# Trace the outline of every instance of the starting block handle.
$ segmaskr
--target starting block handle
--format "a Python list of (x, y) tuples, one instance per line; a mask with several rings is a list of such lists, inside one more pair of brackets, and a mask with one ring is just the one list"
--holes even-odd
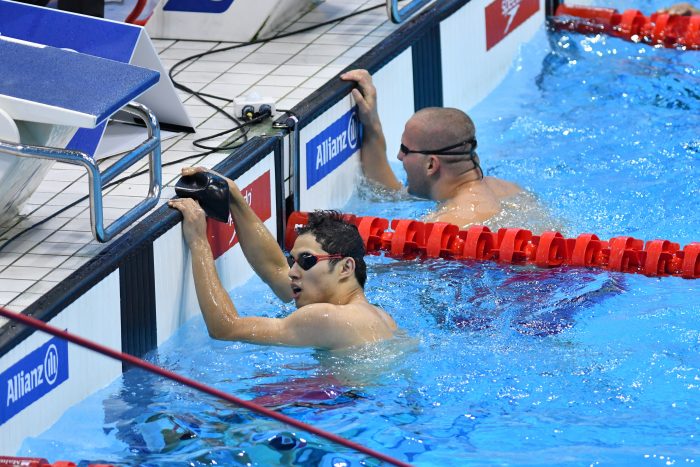
[(413, 0), (407, 5), (401, 8), (398, 5), (398, 0), (387, 0), (386, 5), (388, 17), (395, 24), (401, 24), (407, 19), (427, 4), (432, 0)]
[[(143, 215), (156, 206), (160, 196), (162, 179), (161, 168), (161, 142), (159, 124), (154, 114), (146, 107), (136, 102), (131, 102), (125, 106), (123, 110), (142, 119), (146, 125), (148, 133), (148, 139), (119, 159), (102, 174), (92, 158), (87, 154), (79, 151), (48, 147), (17, 144), (0, 141), (0, 152), (16, 156), (52, 160), (84, 167), (88, 173), (91, 225), (93, 235), (100, 242), (107, 242)], [(104, 226), (103, 199), (103, 188), (118, 175), (122, 173), (142, 158), (149, 154), (149, 190), (147, 196), (134, 207), (106, 227)]]

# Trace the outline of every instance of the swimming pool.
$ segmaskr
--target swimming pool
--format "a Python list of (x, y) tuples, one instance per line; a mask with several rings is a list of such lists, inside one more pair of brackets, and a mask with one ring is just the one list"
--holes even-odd
[[(368, 298), (391, 312), (406, 334), (392, 342), (335, 355), (303, 349), (269, 348), (210, 340), (200, 319), (192, 320), (152, 356), (151, 361), (224, 390), (278, 408), (284, 413), (417, 465), (615, 463), (691, 463), (698, 457), (700, 307), (697, 281), (669, 278), (658, 279), (586, 269), (543, 269), (487, 263), (431, 261), (400, 262), (378, 256), (369, 258)], [(700, 192), (697, 164), (700, 157), (698, 75), (698, 54), (653, 49), (607, 38), (540, 34), (524, 48), (510, 75), (491, 96), (470, 112), (477, 123), (481, 159), (488, 174), (511, 179), (535, 193), (571, 236), (590, 231), (604, 238), (625, 234), (644, 239), (665, 238), (684, 244), (700, 239), (700, 215), (691, 205)], [(374, 461), (220, 402), (136, 371), (128, 371), (124, 377), (70, 410), (44, 435), (26, 440), (19, 454), (134, 465), (217, 464), (374, 465)], [(385, 217), (420, 218), (432, 204), (354, 199), (346, 210)], [(257, 279), (232, 292), (241, 310), (254, 308), (274, 317), (288, 312)]]

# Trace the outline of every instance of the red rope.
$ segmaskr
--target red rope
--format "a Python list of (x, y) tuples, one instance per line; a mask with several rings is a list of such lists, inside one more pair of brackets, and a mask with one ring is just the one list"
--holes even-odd
[[(357, 227), (368, 254), (378, 254), (383, 251), (391, 258), (413, 259), (417, 257), (462, 260), (490, 260), (506, 263), (520, 264), (527, 263), (546, 268), (566, 265), (580, 267), (599, 267), (612, 271), (643, 274), (649, 276), (678, 276), (688, 279), (700, 279), (700, 242), (691, 242), (681, 249), (680, 244), (666, 240), (643, 240), (625, 236), (615, 237), (609, 240), (601, 240), (594, 234), (582, 234), (575, 238), (564, 238), (560, 232), (546, 231), (539, 235), (533, 235), (530, 230), (515, 228), (501, 228), (495, 233), (485, 226), (474, 225), (462, 231), (458, 226), (442, 222), (431, 223), (402, 219), (389, 220), (371, 216), (359, 217), (352, 214), (344, 214), (343, 218)], [(291, 250), (297, 236), (295, 228), (308, 224), (308, 212), (292, 212), (288, 218), (285, 239), (287, 249)]]
[(147, 3), (147, 0), (138, 0), (134, 8), (124, 21), (126, 23), (135, 23), (139, 16), (141, 14)]
[(29, 326), (107, 356), (136, 366), (153, 373), (219, 398), (313, 434), (396, 466), (405, 467), (411, 465), (326, 431), (317, 428), (251, 402), (244, 400), (157, 366), (131, 355), (116, 351), (97, 343), (75, 335), (49, 325), (41, 321), (23, 314), (12, 312), (0, 307), (0, 315), (13, 320), (18, 321)]

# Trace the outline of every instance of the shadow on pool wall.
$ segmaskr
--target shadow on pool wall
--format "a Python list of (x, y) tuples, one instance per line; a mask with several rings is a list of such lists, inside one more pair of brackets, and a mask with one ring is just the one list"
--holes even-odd
[[(188, 256), (182, 237), (178, 214), (163, 206), (26, 309), (25, 314), (139, 357), (169, 338), (186, 320), (199, 315)], [(442, 0), (410, 21), (347, 68), (366, 68), (373, 74), (380, 97), (379, 108), (388, 142), (398, 142), (405, 121), (416, 109), (435, 104), (469, 109), (486, 96), (504, 77), (520, 44), (528, 40), (544, 22), (545, 0), (536, 2), (513, 23), (496, 33), (497, 43), (485, 44), (489, 30), (501, 28), (510, 16), (502, 10), (501, 1), (477, 0)], [(359, 168), (359, 136), (349, 84), (334, 78), (292, 109), (298, 117), (298, 134), (284, 132), (276, 136), (252, 139), (215, 168), (238, 181), (240, 187), (264, 198), (265, 224), (281, 243), (289, 206), (306, 210), (344, 207), (354, 190)], [(119, 376), (123, 370), (120, 364), (71, 345), (65, 358), (70, 377), (28, 406), (0, 420), (0, 453), (14, 453), (24, 438), (43, 432), (68, 408)], [(47, 336), (8, 322), (0, 331), (0, 375), (23, 365), (29, 355), (48, 341)], [(253, 274), (233, 238), (233, 229), (229, 229), (217, 262), (224, 287), (229, 290), (249, 279)], [(327, 139), (343, 133), (354, 141), (343, 155), (318, 164), (317, 157)], [(261, 186), (271, 188), (265, 193), (259, 192)]]

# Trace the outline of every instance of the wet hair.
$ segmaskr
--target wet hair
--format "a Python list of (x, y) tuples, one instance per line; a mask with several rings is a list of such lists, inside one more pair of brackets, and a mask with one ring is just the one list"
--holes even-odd
[[(345, 221), (341, 213), (333, 210), (317, 211), (309, 213), (308, 223), (296, 229), (297, 235), (311, 233), (327, 254), (339, 254), (345, 257), (352, 257), (355, 261), (355, 276), (360, 286), (364, 288), (367, 276), (364, 258), (366, 253), (363, 241), (356, 226)], [(328, 262), (334, 266), (340, 259), (333, 259)]]

